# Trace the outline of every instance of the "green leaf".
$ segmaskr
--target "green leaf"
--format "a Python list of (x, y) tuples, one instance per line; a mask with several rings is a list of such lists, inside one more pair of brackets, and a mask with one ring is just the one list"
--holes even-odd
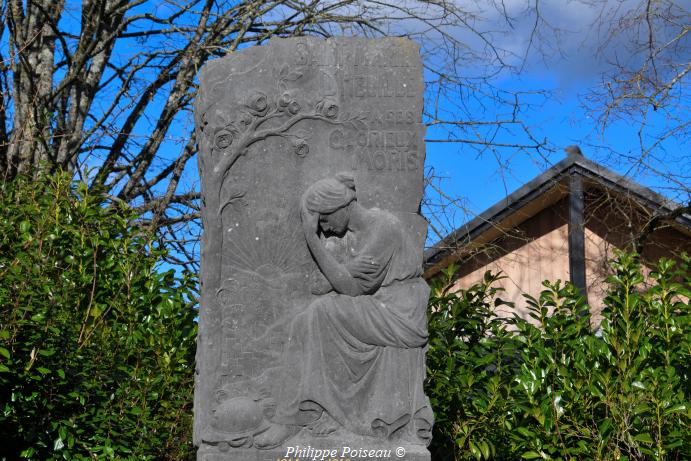
[(39, 351), (39, 355), (49, 357), (55, 354), (55, 350), (51, 349), (42, 349), (40, 350)]
[(634, 442), (635, 441), (640, 442), (648, 444), (652, 444), (653, 440), (650, 434), (646, 433), (642, 433), (633, 437)]
[(0, 355), (4, 356), (6, 359), (10, 359), (10, 354), (9, 350), (3, 347), (0, 347)]
[(479, 460), (481, 459), (481, 452), (477, 446), (471, 441), (470, 443), (469, 441), (469, 445), (471, 452), (476, 459)]
[(63, 442), (62, 438), (58, 437), (59, 438), (55, 439), (53, 446), (53, 450), (55, 451), (59, 451), (60, 450), (65, 446)]
[(519, 427), (515, 429), (524, 436), (530, 438), (534, 437), (534, 433), (524, 427)]
[(633, 414), (636, 415), (646, 412), (647, 412), (651, 409), (650, 405), (646, 403), (644, 403), (637, 405), (633, 410)]
[(42, 313), (38, 313), (32, 316), (31, 319), (34, 322), (38, 322), (36, 323), (42, 322), (45, 318), (45, 313), (41, 312)]
[(667, 415), (678, 412), (684, 412), (688, 409), (686, 404), (676, 404), (672, 406), (665, 410), (664, 414)]
[(488, 444), (484, 440), (479, 443), (479, 447), (485, 460), (489, 460), (490, 456), (490, 450)]
[(527, 451), (529, 452), (525, 452), (522, 456), (522, 458), (527, 459), (533, 459), (540, 458), (543, 456), (542, 455), (534, 451)]

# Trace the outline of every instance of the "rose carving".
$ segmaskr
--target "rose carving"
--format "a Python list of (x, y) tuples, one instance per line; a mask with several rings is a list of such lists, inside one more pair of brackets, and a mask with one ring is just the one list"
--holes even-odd
[(332, 100), (328, 99), (324, 99), (319, 102), (316, 106), (317, 112), (323, 116), (329, 119), (334, 119), (338, 116), (339, 108), (337, 104)]
[(252, 114), (256, 116), (261, 116), (265, 115), (269, 107), (268, 97), (264, 93), (258, 92), (250, 96), (246, 105)]
[(293, 100), (288, 104), (288, 110), (291, 114), (295, 115), (296, 114), (300, 111), (301, 107), (299, 103), (297, 101)]
[(228, 130), (221, 130), (216, 134), (214, 143), (217, 148), (223, 150), (229, 147), (232, 143), (234, 139), (234, 133)]
[(279, 97), (278, 102), (278, 107), (279, 111), (287, 111), (293, 115), (297, 114), (301, 110), (301, 106), (294, 97), (291, 93), (286, 91)]

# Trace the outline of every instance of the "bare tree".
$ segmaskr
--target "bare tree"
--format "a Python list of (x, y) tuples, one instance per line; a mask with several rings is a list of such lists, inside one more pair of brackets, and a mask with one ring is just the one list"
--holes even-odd
[[(184, 3), (173, 0), (85, 0), (80, 3), (67, 3), (63, 0), (6, 0), (2, 2), (0, 40), (0, 171), (7, 180), (19, 174), (37, 175), (42, 171), (69, 170), (114, 198), (139, 208), (145, 223), (159, 230), (163, 242), (173, 246), (182, 259), (194, 260), (199, 204), (198, 186), (192, 160), (196, 155), (196, 141), (192, 127), (191, 104), (197, 92), (196, 73), (206, 61), (276, 37), (306, 35), (406, 35), (421, 42), (426, 53), (426, 78), (432, 101), (426, 113), (430, 127), (444, 127), (428, 141), (460, 142), (483, 148), (508, 147), (539, 152), (545, 144), (534, 139), (520, 117), (520, 95), (498, 89), (491, 84), (491, 77), (510, 66), (505, 59), (508, 54), (492, 43), (492, 34), (479, 29), (477, 13), (465, 12), (457, 3), (440, 0), (408, 1), (344, 0), (340, 1), (262, 0), (198, 0)], [(481, 96), (493, 98), (496, 110), (479, 115), (473, 102)], [(464, 94), (454, 112), (437, 102), (452, 92)], [(507, 144), (498, 133), (514, 137), (516, 127), (522, 137)], [(483, 67), (473, 75), (466, 74), (468, 67), (481, 63)], [(468, 46), (471, 40), (482, 46)]]
[(688, 137), (690, 128), (688, 82), (691, 65), (690, 11), (685, 3), (672, 0), (599, 0), (592, 5), (600, 11), (589, 32), (598, 37), (598, 56), (604, 64), (599, 82), (584, 94), (584, 107), (596, 121), (606, 143), (606, 132), (611, 126), (622, 122), (633, 127), (638, 140), (638, 150), (631, 152), (613, 152), (632, 173), (645, 172), (664, 178), (671, 188), (670, 194), (683, 204), (691, 199), (691, 162), (688, 156), (678, 152), (667, 152), (668, 142), (683, 143)]

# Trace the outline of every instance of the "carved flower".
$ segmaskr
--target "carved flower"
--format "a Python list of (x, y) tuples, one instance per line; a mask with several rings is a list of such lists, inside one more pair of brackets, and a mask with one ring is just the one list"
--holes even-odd
[(338, 107), (335, 103), (327, 103), (324, 108), (324, 112), (323, 112), (325, 117), (332, 119), (336, 118), (338, 115), (339, 108)]
[(234, 132), (225, 129), (218, 132), (215, 137), (214, 143), (217, 148), (222, 150), (228, 148), (232, 143), (234, 139)]
[(288, 107), (288, 111), (292, 114), (294, 115), (296, 114), (300, 111), (301, 107), (299, 103), (297, 101), (293, 100), (289, 103)]
[(250, 97), (246, 105), (254, 115), (261, 116), (265, 114), (269, 106), (267, 97), (264, 93), (258, 92)]
[(339, 108), (337, 104), (333, 101), (328, 99), (323, 99), (325, 100), (320, 101), (316, 106), (317, 111), (323, 116), (330, 119), (334, 119), (338, 116)]
[(294, 146), (294, 153), (301, 158), (306, 156), (309, 152), (309, 147), (305, 140), (299, 140)]
[(289, 112), (293, 115), (297, 114), (301, 109), (301, 107), (292, 94), (288, 92), (284, 92), (279, 98), (278, 102), (278, 106), (279, 110), (283, 111), (287, 110)]
[(293, 99), (289, 92), (284, 92), (280, 97), (278, 101), (279, 106), (283, 108), (287, 107), (291, 102)]

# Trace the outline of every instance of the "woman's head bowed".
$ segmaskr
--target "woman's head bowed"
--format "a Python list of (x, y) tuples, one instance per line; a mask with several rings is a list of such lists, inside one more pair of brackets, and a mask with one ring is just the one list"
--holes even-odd
[(331, 177), (320, 180), (311, 185), (304, 194), (304, 203), (307, 209), (313, 212), (324, 214), (329, 214), (346, 206), (356, 199), (355, 184), (354, 178), (352, 174), (343, 172)]

